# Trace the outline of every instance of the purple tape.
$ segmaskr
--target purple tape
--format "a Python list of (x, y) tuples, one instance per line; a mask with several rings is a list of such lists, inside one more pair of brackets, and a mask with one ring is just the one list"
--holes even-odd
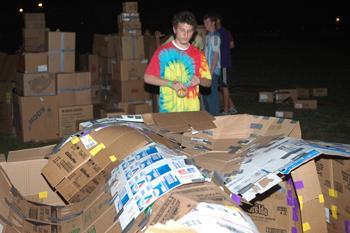
[(294, 185), (296, 189), (300, 189), (304, 188), (304, 186), (303, 181), (296, 181), (295, 180)]
[(287, 205), (289, 206), (293, 206), (293, 201), (292, 190), (288, 190), (287, 193), (287, 198), (286, 202), (287, 200)]
[(350, 233), (350, 222), (347, 220), (345, 220), (344, 223), (344, 227), (345, 233)]
[(297, 207), (293, 207), (293, 212), (292, 210), (293, 214), (292, 213), (293, 217), (293, 221), (296, 222), (299, 220), (298, 213), (298, 208)]
[(292, 179), (289, 177), (288, 176), (287, 183), (290, 185), (292, 185)]
[(298, 233), (298, 231), (296, 227), (292, 227), (291, 232), (294, 233)]
[(299, 203), (297, 198), (293, 198), (293, 201), (294, 207), (299, 208)]
[(232, 193), (231, 195), (231, 199), (236, 203), (240, 205), (241, 203), (241, 197), (237, 195)]

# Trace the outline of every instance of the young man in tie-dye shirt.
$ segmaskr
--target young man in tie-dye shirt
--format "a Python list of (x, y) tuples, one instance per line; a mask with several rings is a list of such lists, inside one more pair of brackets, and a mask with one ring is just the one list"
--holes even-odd
[(194, 15), (191, 12), (185, 11), (175, 15), (172, 22), (175, 39), (163, 45), (156, 50), (145, 72), (144, 79), (145, 82), (153, 85), (160, 86), (159, 107), (159, 112), (173, 112), (196, 111), (200, 111), (199, 92), (199, 85), (210, 87), (211, 83), (211, 76), (206, 58), (203, 52), (189, 43), (196, 28), (197, 23)]

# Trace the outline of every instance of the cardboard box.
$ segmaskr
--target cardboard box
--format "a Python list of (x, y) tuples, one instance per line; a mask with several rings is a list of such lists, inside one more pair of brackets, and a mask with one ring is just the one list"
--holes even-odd
[(48, 62), (47, 53), (24, 53), (21, 57), (19, 63), (18, 71), (25, 73), (31, 73), (44, 72), (48, 72)]
[(34, 73), (26, 74), (18, 73), (16, 85), (17, 94), (23, 96), (43, 96), (56, 95), (56, 75), (53, 73)]
[(2, 83), (0, 83), (0, 110), (1, 108), (0, 115), (0, 121), (1, 123), (0, 132), (7, 133), (12, 133), (13, 125), (13, 93), (14, 83), (6, 82)]
[(275, 113), (275, 117), (282, 118), (294, 119), (293, 118), (293, 112), (289, 111), (276, 111)]
[(124, 102), (141, 101), (148, 100), (150, 99), (150, 95), (145, 89), (143, 80), (133, 80), (125, 81), (113, 80), (111, 90), (115, 93), (117, 102)]
[(118, 17), (118, 31), (120, 36), (141, 36), (142, 34), (142, 29), (141, 22), (138, 20), (123, 21), (120, 15)]
[(259, 92), (259, 102), (262, 103), (273, 103), (274, 97), (273, 92)]
[(297, 90), (295, 89), (279, 89), (274, 92), (275, 100), (276, 103), (290, 103), (294, 102), (297, 98)]
[(9, 82), (13, 81), (14, 83), (16, 80), (16, 74), (19, 57), (19, 55), (17, 54), (13, 55), (9, 55), (5, 53), (1, 53), (0, 51), (0, 81), (4, 81)]
[(317, 109), (317, 100), (298, 100), (294, 102), (294, 108), (297, 109)]
[(299, 88), (295, 89), (297, 90), (297, 98), (300, 99), (306, 99), (310, 98), (310, 89), (308, 88)]
[(59, 108), (59, 133), (60, 137), (63, 137), (71, 135), (78, 131), (78, 122), (84, 120), (92, 120), (93, 118), (93, 105), (78, 105), (80, 106), (75, 106), (63, 107)]
[(117, 61), (117, 64), (114, 64), (113, 67), (112, 79), (117, 80), (127, 81), (128, 80), (143, 80), (144, 73), (147, 65), (147, 61), (145, 60), (120, 60), (122, 61)]
[(51, 140), (58, 139), (58, 115), (57, 96), (28, 97), (24, 97), (16, 96), (14, 99), (14, 106), (15, 120), (16, 128), (17, 132), (21, 137), (24, 142), (35, 141), (47, 141)]
[(311, 91), (313, 97), (323, 97), (328, 95), (328, 89), (326, 88), (313, 88)]
[(45, 14), (43, 13), (24, 13), (24, 22), (25, 28), (45, 28)]
[(125, 103), (121, 102), (123, 103), (118, 103), (118, 108), (122, 109), (125, 113), (130, 114), (137, 114), (152, 113), (152, 104), (151, 102), (137, 103)]
[(150, 61), (154, 53), (157, 48), (156, 40), (155, 36), (151, 35), (144, 35), (144, 40), (145, 58), (149, 61)]
[(143, 36), (117, 36), (115, 37), (116, 43), (116, 54), (117, 60), (131, 60), (131, 59), (135, 60), (140, 59), (144, 59), (144, 43)]
[(129, 1), (131, 2), (123, 2), (122, 5), (123, 12), (128, 13), (137, 13), (138, 11), (138, 4), (137, 2), (133, 2)]
[[(133, 129), (123, 126), (111, 126), (97, 130), (94, 130), (80, 137), (75, 137), (67, 143), (55, 154), (50, 157), (49, 162), (42, 170), (44, 176), (50, 184), (53, 187), (63, 196), (66, 201), (73, 199), (86, 185), (100, 174), (108, 165), (115, 166), (127, 155), (148, 143), (145, 137)], [(109, 159), (113, 154), (116, 160)]]
[(97, 55), (89, 55), (88, 58), (88, 70), (91, 74), (91, 84), (94, 85), (101, 85), (100, 70), (99, 62), (98, 57)]
[(61, 73), (57, 74), (57, 86), (58, 102), (60, 107), (66, 106), (83, 105), (91, 104), (91, 76), (90, 72), (77, 72), (75, 73)]
[(297, 198), (294, 188), (293, 183), (284, 181), (279, 184), (270, 195), (261, 197), (259, 201), (254, 202), (254, 206), (245, 205), (244, 207), (251, 218), (256, 225), (260, 232), (302, 232), (302, 220), (300, 214), (300, 208), (298, 202), (294, 202)]
[(49, 72), (75, 72), (75, 44), (76, 36), (75, 32), (61, 32), (57, 31), (55, 32), (48, 32), (48, 68)]
[(93, 37), (93, 45), (92, 52), (93, 50), (93, 55), (96, 55), (109, 58), (114, 58), (117, 56), (116, 45), (116, 36), (114, 35), (108, 35), (98, 34), (94, 34)]
[(23, 36), (24, 48), (26, 52), (47, 52), (48, 50), (48, 36), (47, 38), (48, 29), (46, 28), (24, 28), (22, 34), (23, 32)]

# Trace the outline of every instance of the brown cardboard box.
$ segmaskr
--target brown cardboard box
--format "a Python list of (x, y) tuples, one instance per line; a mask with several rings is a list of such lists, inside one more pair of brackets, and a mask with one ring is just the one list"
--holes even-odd
[(58, 102), (60, 107), (66, 106), (81, 105), (91, 104), (91, 76), (90, 72), (78, 72), (74, 73), (57, 73), (57, 86)]
[(48, 62), (47, 53), (24, 53), (21, 57), (19, 63), (18, 71), (26, 73), (32, 73), (43, 72), (47, 72), (48, 70)]
[(49, 72), (75, 72), (75, 41), (76, 37), (75, 32), (61, 32), (58, 31), (54, 32), (48, 32), (48, 66)]
[(56, 77), (54, 73), (34, 73), (26, 74), (18, 73), (16, 85), (16, 88), (18, 95), (25, 96), (41, 96), (56, 95)]
[(285, 181), (275, 188), (274, 192), (260, 201), (256, 201), (253, 206), (245, 206), (248, 214), (252, 219), (260, 231), (261, 232), (291, 232), (289, 233), (298, 232), (302, 232), (301, 227), (302, 219), (301, 219), (299, 206), (297, 202), (296, 194), (292, 182), (288, 183)]
[(8, 82), (3, 82), (5, 83), (0, 83), (0, 107), (1, 111), (0, 112), (0, 121), (1, 123), (0, 132), (7, 133), (12, 133), (13, 125), (13, 93), (14, 83)]
[(294, 108), (297, 109), (317, 109), (317, 100), (298, 100), (294, 102)]
[(324, 195), (322, 192), (316, 170), (315, 161), (310, 161), (292, 172), (293, 181), (295, 185), (301, 212), (301, 216), (303, 224), (303, 232), (309, 231), (314, 232), (328, 232), (327, 229), (326, 218), (324, 204)]
[(35, 141), (46, 141), (51, 140), (58, 139), (58, 105), (57, 96), (28, 97), (22, 97), (18, 96), (13, 100), (15, 100), (14, 107), (16, 128), (17, 132), (21, 137), (24, 142)]
[[(74, 199), (75, 195), (109, 166), (115, 166), (126, 156), (135, 150), (147, 144), (147, 139), (135, 130), (131, 128), (123, 126), (110, 126), (98, 130), (94, 130), (80, 137), (74, 137), (71, 141), (67, 143), (56, 153), (51, 156), (47, 165), (43, 168), (42, 173), (49, 183), (53, 187), (63, 196), (66, 201)], [(109, 159), (114, 154), (117, 160)]]
[(138, 3), (136, 2), (123, 2), (122, 5), (123, 12), (128, 13), (133, 12), (137, 13), (138, 11)]
[(274, 94), (275, 94), (275, 102), (278, 103), (289, 103), (295, 101), (297, 98), (297, 90), (295, 89), (279, 89), (277, 90), (276, 90)]
[(273, 103), (274, 98), (273, 96), (273, 92), (259, 92), (259, 102), (262, 103)]
[(25, 13), (24, 16), (24, 22), (25, 28), (45, 28), (45, 14), (43, 13)]
[(292, 119), (293, 117), (293, 112), (289, 111), (276, 111), (275, 113), (275, 117), (281, 118), (285, 118)]
[(323, 97), (328, 95), (328, 89), (326, 88), (313, 88), (311, 91), (312, 96), (315, 97)]
[(142, 34), (141, 22), (139, 21), (122, 21), (119, 15), (118, 20), (118, 27), (119, 35), (122, 36), (141, 36)]
[(121, 60), (116, 62), (118, 64), (114, 64), (113, 67), (112, 79), (117, 80), (127, 81), (128, 80), (142, 80), (144, 75), (144, 71), (145, 71), (147, 65), (147, 61), (145, 60)]
[(100, 85), (101, 83), (101, 79), (99, 74), (100, 72), (99, 62), (98, 57), (97, 55), (89, 55), (88, 58), (88, 70), (91, 74), (91, 84), (94, 85)]
[(0, 51), (0, 81), (5, 81), (9, 82), (12, 81), (16, 81), (16, 74), (19, 57), (19, 55), (9, 55), (5, 53), (1, 53)]
[(26, 52), (46, 52), (48, 49), (48, 40), (47, 36), (48, 30), (47, 28), (24, 28), (23, 30), (23, 34), (24, 48)]
[(91, 105), (84, 105), (74, 106), (64, 107), (59, 108), (59, 133), (60, 137), (63, 137), (71, 135), (76, 132), (78, 131), (78, 126), (77, 122), (79, 121), (86, 120), (92, 120), (93, 118), (93, 105), (89, 104)]
[(108, 35), (98, 34), (94, 34), (93, 37), (93, 46), (92, 51), (93, 49), (93, 55), (96, 55), (109, 58), (113, 58), (117, 56), (116, 45), (116, 36), (114, 35)]
[(102, 102), (102, 93), (101, 86), (99, 85), (92, 85), (91, 88), (91, 92), (92, 104), (101, 104)]
[(122, 109), (125, 113), (130, 114), (137, 114), (152, 113), (152, 106), (151, 102), (137, 103), (127, 103), (120, 102), (122, 103), (118, 103), (118, 108)]
[(154, 53), (157, 48), (156, 40), (155, 36), (151, 35), (144, 35), (144, 40), (145, 58), (149, 61), (150, 61)]
[(119, 102), (124, 102), (141, 101), (148, 100), (150, 99), (150, 95), (149, 93), (145, 91), (144, 84), (143, 80), (133, 80), (125, 81), (113, 80), (112, 82), (112, 86), (111, 88), (112, 92), (116, 94), (116, 100)]
[(299, 88), (295, 89), (297, 90), (297, 98), (300, 99), (306, 99), (310, 98), (310, 89), (308, 88)]
[(117, 36), (115, 37), (116, 43), (116, 52), (117, 60), (122, 60), (127, 59), (125, 60), (132, 59), (144, 59), (144, 45), (143, 36)]

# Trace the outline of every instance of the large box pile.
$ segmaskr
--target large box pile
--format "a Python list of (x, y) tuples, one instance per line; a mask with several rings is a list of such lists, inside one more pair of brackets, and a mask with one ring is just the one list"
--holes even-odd
[(45, 47), (41, 43), (41, 37), (34, 40), (28, 40), (24, 36), (25, 51), (21, 56), (17, 69), (16, 86), (17, 95), (14, 99), (14, 104), (15, 122), (17, 134), (20, 135), (23, 141), (43, 141), (54, 140), (69, 135), (77, 130), (77, 121), (92, 119), (91, 90), (91, 82), (90, 73), (75, 73), (75, 32), (62, 32), (58, 31), (52, 32), (45, 29), (45, 15), (37, 13), (29, 13), (24, 16), (26, 28), (29, 30), (38, 29), (45, 31)]

